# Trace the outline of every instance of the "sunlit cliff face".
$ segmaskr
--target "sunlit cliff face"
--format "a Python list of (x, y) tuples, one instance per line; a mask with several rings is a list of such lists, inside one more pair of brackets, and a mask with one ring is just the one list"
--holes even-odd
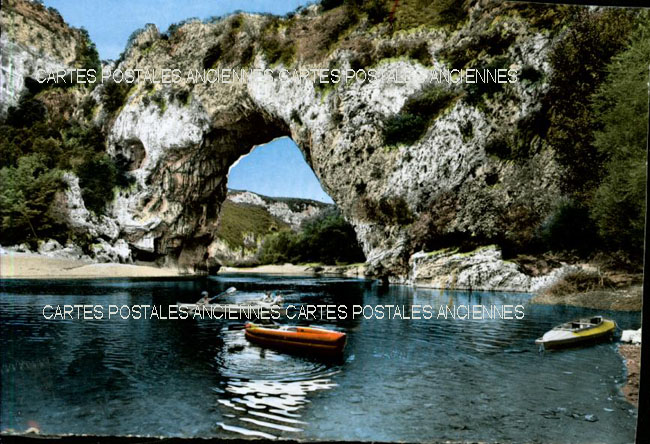
[[(290, 19), (241, 14), (210, 23), (188, 22), (170, 35), (162, 35), (151, 25), (135, 38), (122, 59), (104, 69), (179, 70), (183, 73), (236, 67), (261, 68), (231, 82), (188, 82), (186, 77), (168, 84), (133, 84), (119, 109), (109, 112), (101, 101), (105, 83), (88, 92), (97, 104), (89, 118), (107, 133), (109, 154), (126, 157), (135, 185), (118, 193), (107, 214), (132, 249), (165, 257), (191, 269), (214, 269), (219, 265), (209, 256), (220, 208), (225, 197), (229, 166), (255, 146), (286, 135), (296, 142), (318, 179), (356, 231), (373, 274), (408, 274), (408, 257), (421, 247), (417, 229), (426, 214), (441, 235), (461, 233), (470, 238), (489, 239), (509, 230), (513, 233), (522, 213), (530, 224), (545, 216), (557, 191), (557, 171), (552, 154), (545, 146), (536, 146), (531, 156), (516, 163), (486, 154), (486, 146), (536, 110), (536, 103), (547, 85), (543, 81), (509, 83), (480, 103), (471, 103), (462, 85), (430, 82), (432, 71), (453, 68), (445, 56), (450, 48), (466, 45), (492, 31), (508, 36), (508, 44), (499, 49), (507, 69), (516, 70), (531, 64), (546, 72), (551, 33), (531, 27), (524, 18), (495, 2), (474, 1), (466, 19), (454, 27), (422, 27), (412, 32), (389, 32), (388, 28), (374, 28), (363, 18), (343, 34), (326, 37), (326, 25), (347, 23), (339, 10), (323, 12), (314, 6)], [(444, 90), (445, 102), (436, 109), (426, 108), (428, 122), (421, 135), (404, 143), (388, 143), (385, 134), (388, 120), (404, 112), (405, 105), (432, 88)], [(273, 76), (263, 71), (312, 69), (373, 70), (376, 79), (322, 84), (320, 76)], [(478, 65), (490, 63), (488, 51), (476, 55)], [(22, 74), (29, 77), (33, 71), (24, 64)]]

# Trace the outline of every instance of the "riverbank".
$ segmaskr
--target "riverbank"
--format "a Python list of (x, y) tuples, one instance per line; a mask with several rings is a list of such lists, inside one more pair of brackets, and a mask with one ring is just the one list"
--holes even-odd
[(10, 252), (0, 255), (0, 279), (69, 279), (129, 277), (137, 278), (158, 277), (179, 277), (187, 274), (176, 268), (162, 268), (153, 265), (109, 263), (95, 263), (85, 260), (49, 257), (33, 253), (25, 253)]
[(641, 348), (641, 344), (620, 344), (618, 350), (621, 355), (624, 359), (627, 369), (627, 380), (625, 385), (622, 389), (622, 391), (628, 401), (633, 405), (638, 406), (639, 387), (640, 379), (640, 368)]
[(365, 277), (365, 264), (335, 265), (311, 264), (292, 264), (288, 263), (279, 265), (264, 265), (252, 267), (223, 267), (219, 270), (219, 274), (264, 274), (275, 275), (298, 276), (318, 276), (322, 275), (329, 276), (334, 276), (357, 277), (361, 278)]

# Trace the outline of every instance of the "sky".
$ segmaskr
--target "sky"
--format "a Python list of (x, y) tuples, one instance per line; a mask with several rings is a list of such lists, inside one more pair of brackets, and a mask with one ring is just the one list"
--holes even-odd
[[(201, 19), (228, 14), (240, 10), (248, 12), (264, 12), (282, 15), (294, 10), (299, 6), (313, 3), (313, 0), (156, 0), (44, 0), (45, 6), (57, 8), (67, 23), (75, 27), (85, 27), (97, 48), (101, 59), (117, 59), (123, 50), (131, 33), (149, 23), (154, 23), (162, 33), (172, 24), (194, 16)], [(274, 197), (300, 197), (331, 203), (331, 199), (322, 189), (312, 170), (307, 164), (295, 143), (290, 138), (282, 138), (257, 148), (250, 154), (242, 158), (230, 171), (228, 186), (233, 189), (247, 190)]]
[(289, 137), (284, 137), (267, 144), (258, 146), (248, 155), (243, 157), (231, 168), (228, 178), (228, 187), (232, 189), (247, 190), (272, 197), (297, 197), (311, 199), (329, 203), (333, 203), (332, 199), (324, 192), (313, 172), (305, 161), (302, 153), (294, 142)]
[(96, 45), (101, 59), (117, 59), (124, 48), (131, 33), (149, 23), (155, 24), (161, 33), (167, 30), (170, 24), (194, 17), (201, 19), (228, 14), (239, 10), (247, 12), (263, 12), (282, 15), (295, 10), (299, 6), (314, 2), (305, 0), (102, 0), (44, 0), (45, 6), (57, 8), (67, 23), (75, 27), (83, 27), (87, 29), (92, 40)]

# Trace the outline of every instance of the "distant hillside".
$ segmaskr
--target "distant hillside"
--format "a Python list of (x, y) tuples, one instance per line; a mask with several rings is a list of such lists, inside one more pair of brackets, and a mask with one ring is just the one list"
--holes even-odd
[(312, 217), (316, 215), (324, 209), (333, 205), (309, 199), (281, 197), (271, 197), (262, 195), (249, 191), (233, 190), (229, 190), (226, 200), (234, 203), (255, 205), (266, 209), (268, 213), (290, 225), (292, 229), (297, 230), (304, 219)]
[(332, 205), (312, 200), (306, 199), (263, 196), (249, 191), (229, 190), (227, 197), (221, 209), (215, 239), (210, 246), (210, 253), (223, 265), (243, 265), (253, 263), (256, 259), (262, 241), (265, 235), (285, 230), (298, 231), (302, 222), (317, 215), (325, 209), (332, 207)]

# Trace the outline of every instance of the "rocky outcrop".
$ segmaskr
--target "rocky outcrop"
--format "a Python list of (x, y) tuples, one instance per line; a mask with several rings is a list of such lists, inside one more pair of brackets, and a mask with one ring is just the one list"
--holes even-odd
[[(512, 45), (505, 50), (513, 70), (532, 63), (545, 71), (550, 36), (529, 26), (525, 20), (487, 2), (475, 2), (468, 21), (459, 31), (423, 31), (407, 36), (377, 35), (369, 44), (374, 47), (405, 40), (432, 43), (427, 47), (434, 64), (430, 67), (410, 59), (384, 60), (374, 65), (379, 80), (371, 82), (352, 81), (321, 88), (312, 79), (293, 77), (281, 80), (258, 72), (234, 83), (204, 83), (154, 87), (153, 92), (140, 85), (134, 87), (120, 113), (112, 119), (98, 112), (98, 123), (107, 127), (112, 153), (136, 144), (144, 149), (146, 159), (132, 172), (138, 179), (138, 189), (118, 196), (113, 212), (128, 233), (129, 243), (138, 242), (141, 236), (154, 236), (157, 251), (198, 266), (209, 258), (207, 248), (214, 236), (220, 203), (225, 199), (227, 168), (255, 145), (279, 136), (290, 136), (296, 142), (323, 186), (355, 228), (368, 259), (370, 273), (406, 274), (414, 240), (408, 224), (446, 199), (451, 201), (443, 231), (488, 239), (509, 229), (522, 212), (537, 221), (544, 217), (557, 194), (556, 171), (551, 153), (543, 149), (527, 160), (515, 163), (489, 155), (485, 148), (502, 126), (513, 125), (533, 112), (546, 84), (526, 82), (514, 84), (479, 108), (460, 97), (436, 119), (423, 137), (413, 144), (386, 149), (382, 131), (386, 118), (398, 113), (408, 99), (426, 86), (434, 69), (450, 68), (441, 57), (445, 49), (476, 33), (487, 32), (493, 18), (501, 12), (499, 32), (511, 34)], [(204, 62), (227, 36), (234, 36), (234, 51), (252, 48), (251, 66), (275, 69), (257, 44), (266, 38), (268, 19), (244, 14), (215, 23), (189, 22), (166, 39), (150, 27), (131, 45), (119, 69), (177, 66), (183, 71), (205, 69)], [(288, 67), (297, 69), (323, 65), (348, 69), (360, 52), (346, 45), (307, 63), (300, 55)], [(328, 15), (313, 7), (294, 20), (313, 27)], [(166, 105), (162, 108), (144, 99), (149, 94), (159, 95)], [(214, 68), (237, 66), (223, 56), (214, 61)], [(174, 88), (189, 92), (187, 102), (179, 103)], [(361, 30), (348, 36), (348, 41), (361, 37)], [(395, 78), (409, 78), (407, 83), (396, 82)]]
[[(259, 71), (231, 81), (193, 82), (186, 78), (173, 84), (131, 84), (122, 106), (112, 113), (101, 104), (106, 83), (90, 93), (99, 105), (91, 117), (107, 133), (110, 154), (130, 159), (130, 173), (137, 181), (131, 189), (119, 191), (107, 215), (108, 220), (90, 221), (85, 229), (112, 242), (117, 237), (133, 247), (195, 270), (215, 270), (214, 245), (221, 205), (226, 198), (228, 168), (255, 146), (281, 136), (291, 136), (327, 192), (356, 231), (366, 256), (368, 274), (394, 276), (405, 282), (413, 264), (421, 265), (414, 282), (440, 282), (455, 269), (464, 270), (454, 283), (468, 287), (533, 288), (537, 285), (504, 263), (495, 268), (496, 253), (482, 253), (467, 267), (452, 256), (410, 256), (421, 247), (413, 226), (426, 217), (435, 222), (436, 233), (490, 241), (502, 232), (517, 238), (519, 231), (544, 220), (559, 192), (557, 181), (558, 169), (548, 148), (535, 138), (523, 142), (531, 153), (516, 160), (499, 158), (490, 149), (536, 113), (539, 99), (547, 88), (549, 50), (555, 30), (563, 27), (561, 21), (544, 30), (511, 5), (487, 0), (467, 1), (467, 19), (456, 26), (426, 26), (404, 32), (392, 32), (387, 23), (374, 27), (364, 14), (353, 25), (343, 6), (327, 12), (314, 4), (289, 19), (241, 14), (210, 22), (191, 21), (165, 35), (150, 25), (137, 36), (119, 61), (105, 68), (110, 70), (178, 68), (184, 73), (215, 69), (250, 67), (272, 70), (272, 76)], [(471, 101), (463, 85), (435, 84), (451, 97), (417, 141), (389, 147), (383, 135), (387, 120), (401, 112), (411, 98), (430, 87), (433, 72), (457, 67), (449, 51), (465, 47), (479, 69), (497, 54), (504, 67), (521, 73), (524, 67), (535, 66), (539, 75), (536, 81), (521, 80)], [(374, 69), (377, 81), (358, 80), (325, 84), (315, 82), (313, 76), (279, 76), (282, 69), (296, 70), (323, 68), (346, 70)], [(71, 225), (81, 227), (89, 217), (74, 200), (73, 180), (69, 180)], [(419, 48), (420, 55), (414, 58), (401, 48)], [(2, 39), (15, 39), (16, 32), (3, 32)], [(20, 77), (32, 76), (32, 69), (23, 68)], [(33, 50), (20, 47), (17, 51), (26, 54)], [(287, 213), (280, 205), (272, 211)], [(454, 263), (445, 269), (442, 260)], [(3, 43), (3, 61), (8, 57)]]
[(487, 246), (468, 253), (461, 253), (456, 250), (443, 250), (427, 253), (417, 253), (410, 257), (411, 272), (406, 280), (401, 282), (421, 286), (442, 289), (503, 291), (514, 292), (537, 292), (551, 285), (568, 273), (579, 269), (565, 264), (544, 275), (534, 277), (526, 274), (516, 263), (502, 260), (501, 250), (494, 246)]
[(26, 87), (26, 82), (34, 81), (42, 77), (42, 73), (53, 73), (70, 68), (74, 65), (79, 53), (86, 43), (86, 37), (80, 30), (69, 27), (55, 9), (47, 9), (42, 3), (33, 1), (7, 0), (2, 2), (0, 17), (0, 46), (1, 50), (0, 83), (0, 115), (4, 114), (9, 107), (17, 104), (23, 91)]

